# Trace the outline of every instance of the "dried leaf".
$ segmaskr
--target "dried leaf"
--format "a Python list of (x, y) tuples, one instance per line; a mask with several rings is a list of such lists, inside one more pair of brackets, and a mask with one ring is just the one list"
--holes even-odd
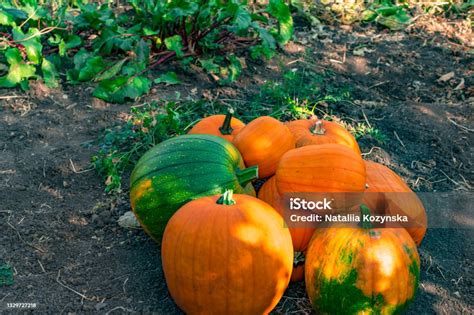
[(445, 82), (451, 80), (453, 77), (454, 79), (455, 74), (452, 70), (451, 72), (445, 74), (441, 76), (438, 80), (438, 82)]
[(365, 56), (366, 53), (371, 53), (375, 51), (375, 50), (370, 49), (364, 46), (360, 47), (358, 47), (353, 50), (353, 55), (357, 56), (361, 56), (361, 57)]

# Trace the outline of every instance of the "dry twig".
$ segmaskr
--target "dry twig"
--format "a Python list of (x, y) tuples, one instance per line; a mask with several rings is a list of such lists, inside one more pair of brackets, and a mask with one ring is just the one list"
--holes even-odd
[(81, 293), (66, 285), (60, 281), (60, 274), (61, 270), (59, 268), (57, 277), (55, 281), (63, 287), (78, 295), (83, 299), (91, 301), (92, 299)]
[(406, 149), (406, 147), (398, 135), (396, 131), (394, 131), (394, 134), (396, 138), (400, 143), (403, 147), (404, 148)]
[(455, 122), (455, 121), (448, 117), (447, 119), (453, 124), (458, 127), (469, 132), (474, 132), (474, 129), (471, 129), (467, 127), (461, 125)]

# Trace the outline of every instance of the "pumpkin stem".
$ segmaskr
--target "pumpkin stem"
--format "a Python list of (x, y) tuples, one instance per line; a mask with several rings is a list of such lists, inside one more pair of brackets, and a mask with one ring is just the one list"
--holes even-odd
[(236, 174), (237, 177), (239, 182), (242, 187), (246, 186), (248, 183), (256, 179), (258, 179), (258, 166), (256, 165), (257, 166), (252, 166), (242, 170), (241, 169), (237, 169)]
[(314, 125), (310, 128), (310, 132), (314, 135), (324, 135), (326, 131), (323, 126), (323, 122), (320, 120), (319, 120), (314, 123)]
[(231, 121), (234, 110), (231, 108), (230, 108), (227, 113), (224, 120), (223, 124), (219, 129), (220, 133), (224, 135), (229, 135), (232, 133), (233, 129), (232, 127), (231, 129)]
[[(369, 217), (371, 213), (369, 208), (365, 205), (363, 203), (360, 207), (360, 212), (362, 216), (369, 215)], [(371, 225), (370, 221), (364, 221), (362, 217), (361, 219), (360, 226), (364, 229), (371, 229), (372, 227), (372, 223)]]
[(305, 261), (305, 256), (303, 252), (294, 252), (293, 268), (294, 266), (295, 268), (300, 265), (304, 265)]
[(216, 203), (222, 205), (233, 205), (237, 203), (232, 199), (233, 195), (233, 190), (226, 189), (226, 190), (223, 195), (220, 196)]

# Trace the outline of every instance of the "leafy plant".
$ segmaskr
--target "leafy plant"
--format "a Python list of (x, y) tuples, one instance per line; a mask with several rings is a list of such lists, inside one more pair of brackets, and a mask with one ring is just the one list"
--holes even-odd
[[(71, 85), (90, 81), (98, 83), (92, 95), (99, 98), (117, 103), (136, 98), (148, 92), (153, 84), (167, 83), (174, 84), (181, 82), (175, 74), (163, 74), (150, 78), (154, 75), (151, 70), (173, 59), (179, 60), (184, 67), (192, 61), (219, 77), (222, 84), (233, 82), (240, 74), (242, 67), (240, 59), (232, 52), (242, 48), (251, 48), (251, 54), (254, 58), (271, 57), (279, 46), (283, 45), (292, 37), (293, 23), (289, 9), (284, 0), (270, 0), (265, 7), (249, 6), (245, 0), (216, 1), (212, 0), (128, 0), (127, 5), (117, 10), (106, 4), (75, 2), (76, 11), (65, 5), (61, 5), (53, 10), (53, 6), (40, 5), (38, 1), (18, 1), (8, 0), (0, 5), (0, 51), (4, 52), (0, 58), (6, 72), (0, 78), (0, 87), (14, 87), (19, 85), (24, 89), (28, 88), (28, 80), (42, 78), (48, 86), (55, 87), (64, 76)], [(66, 69), (65, 73), (59, 72), (58, 69)]]
[(372, 126), (370, 126), (364, 123), (357, 123), (357, 124), (348, 128), (351, 133), (353, 133), (356, 139), (359, 139), (365, 136), (370, 136), (375, 139), (381, 143), (386, 143), (387, 139), (386, 135), (384, 134), (378, 129)]
[(284, 73), (281, 80), (269, 81), (262, 86), (259, 93), (255, 97), (253, 106), (267, 106), (267, 114), (272, 116), (281, 120), (285, 120), (305, 118), (315, 114), (318, 105), (336, 103), (349, 99), (349, 91), (345, 88), (336, 88), (330, 85), (324, 84), (324, 78), (326, 74), (317, 73), (303, 68), (290, 70)]
[(131, 165), (135, 164), (142, 155), (150, 148), (156, 144), (174, 135), (184, 134), (186, 120), (181, 117), (183, 114), (182, 108), (177, 103), (169, 102), (163, 108), (156, 103), (146, 104), (142, 107), (133, 107), (129, 116), (124, 124), (111, 129), (107, 129), (104, 134), (100, 139), (98, 153), (92, 157), (92, 162), (97, 171), (105, 177), (106, 192), (119, 191), (121, 188), (121, 176), (124, 170)]
[(362, 22), (374, 22), (378, 24), (388, 28), (392, 30), (399, 30), (403, 29), (409, 25), (411, 21), (411, 17), (409, 15), (407, 10), (408, 6), (405, 4), (396, 5), (393, 0), (383, 0), (379, 1), (376, 1), (366, 10), (362, 12), (361, 17)]

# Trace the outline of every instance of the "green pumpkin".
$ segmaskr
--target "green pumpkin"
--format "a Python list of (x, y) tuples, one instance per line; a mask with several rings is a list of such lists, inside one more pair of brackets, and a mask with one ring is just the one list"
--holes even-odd
[(172, 138), (157, 145), (151, 149), (141, 157), (131, 175), (131, 187), (130, 196), (132, 208), (137, 218), (147, 233), (155, 240), (160, 240), (167, 222), (180, 207), (191, 200), (205, 196), (221, 194), (227, 189), (232, 189), (236, 193), (256, 195), (250, 182), (257, 178), (258, 167), (245, 168), (243, 160), (238, 150), (229, 142), (216, 136), (208, 135), (185, 135)]

